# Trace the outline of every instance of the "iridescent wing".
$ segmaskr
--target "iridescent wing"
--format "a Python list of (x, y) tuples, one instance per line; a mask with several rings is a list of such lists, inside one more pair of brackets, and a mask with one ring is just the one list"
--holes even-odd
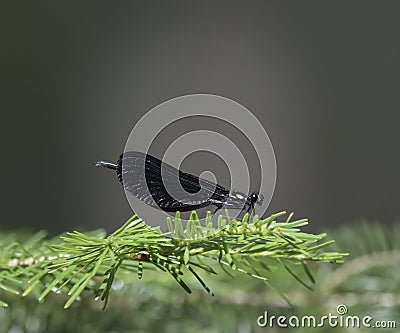
[(150, 155), (140, 152), (133, 151), (126, 152), (120, 156), (117, 162), (117, 175), (119, 180), (125, 189), (134, 196), (147, 204), (165, 211), (188, 211), (212, 205), (223, 206), (229, 198), (230, 192), (222, 186), (188, 173), (183, 172), (168, 164)]

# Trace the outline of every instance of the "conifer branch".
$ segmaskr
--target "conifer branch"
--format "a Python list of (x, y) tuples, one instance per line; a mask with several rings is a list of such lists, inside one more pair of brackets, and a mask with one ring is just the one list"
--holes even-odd
[[(264, 282), (290, 304), (290, 301), (283, 292), (273, 287), (267, 278), (271, 268), (279, 268), (285, 270), (308, 289), (314, 280), (307, 266), (307, 261), (330, 262), (340, 263), (347, 254), (338, 252), (324, 252), (320, 250), (334, 241), (321, 242), (327, 234), (317, 235), (301, 232), (299, 228), (309, 224), (306, 219), (292, 221), (293, 214), (289, 215), (286, 220), (279, 221), (286, 212), (274, 214), (265, 219), (259, 219), (256, 215), (251, 222), (247, 213), (242, 221), (219, 215), (217, 229), (212, 227), (211, 214), (207, 215), (205, 225), (201, 225), (197, 215), (194, 211), (184, 229), (178, 212), (174, 218), (167, 220), (169, 233), (162, 233), (159, 228), (150, 227), (135, 215), (120, 228), (108, 236), (102, 230), (89, 233), (71, 232), (51, 240), (45, 240), (45, 233), (38, 233), (23, 243), (3, 239), (0, 257), (0, 288), (12, 294), (24, 296), (33, 294), (41, 302), (51, 293), (68, 295), (65, 308), (70, 307), (84, 291), (92, 292), (96, 298), (102, 299), (104, 309), (110, 296), (111, 286), (117, 274), (121, 277), (125, 273), (136, 273), (140, 280), (147, 269), (156, 269), (166, 272), (190, 294), (191, 290), (185, 280), (188, 275), (193, 276), (208, 293), (213, 294), (202, 277), (204, 273), (216, 274), (215, 263), (219, 264), (225, 272), (235, 271), (249, 275)], [(301, 264), (309, 281), (304, 281), (291, 270), (291, 264)], [(0, 301), (2, 306), (8, 306), (5, 302)]]

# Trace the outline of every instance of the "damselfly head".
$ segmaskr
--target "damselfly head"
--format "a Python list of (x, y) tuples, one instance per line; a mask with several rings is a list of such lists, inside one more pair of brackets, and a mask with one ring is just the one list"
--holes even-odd
[(256, 203), (259, 205), (261, 205), (264, 199), (264, 196), (258, 192), (253, 192), (250, 196), (252, 204), (254, 205)]

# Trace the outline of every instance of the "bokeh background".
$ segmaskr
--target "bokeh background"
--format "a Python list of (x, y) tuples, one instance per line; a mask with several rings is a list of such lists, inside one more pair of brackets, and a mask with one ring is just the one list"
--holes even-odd
[(228, 97), (242, 104), (255, 114), (269, 133), (277, 157), (278, 175), (276, 190), (268, 212), (283, 210), (294, 211), (299, 216), (310, 218), (313, 228), (332, 226), (362, 217), (391, 224), (399, 217), (398, 202), (400, 191), (400, 156), (398, 152), (400, 48), (398, 40), (400, 3), (393, 1), (349, 1), (321, 2), (315, 1), (187, 2), (179, 1), (157, 2), (124, 1), (68, 2), (35, 1), (22, 3), (11, 2), (2, 6), (2, 70), (1, 191), (1, 224), (3, 228), (26, 226), (58, 232), (79, 227), (85, 229), (104, 227), (111, 231), (130, 216), (131, 210), (115, 177), (93, 168), (91, 162), (100, 159), (117, 159), (134, 124), (151, 108), (168, 99), (186, 94), (209, 93)]
[[(288, 272), (279, 272), (275, 279), (297, 306), (289, 309), (281, 299), (264, 286), (249, 279), (207, 278), (207, 282), (219, 293), (213, 299), (198, 288), (189, 296), (163, 274), (146, 275), (143, 280), (115, 290), (107, 312), (101, 313), (90, 297), (69, 311), (62, 310), (65, 299), (53, 298), (38, 306), (36, 299), (10, 298), (10, 309), (0, 309), (0, 332), (233, 332), (266, 332), (255, 325), (256, 318), (267, 306), (276, 314), (326, 314), (341, 302), (349, 306), (352, 312), (373, 315), (378, 319), (400, 319), (399, 222), (400, 166), (399, 141), (400, 106), (399, 91), (400, 65), (399, 21), (400, 1), (379, 1), (49, 1), (3, 2), (0, 9), (1, 23), (1, 123), (0, 139), (1, 157), (1, 192), (0, 229), (4, 232), (23, 228), (32, 231), (44, 229), (53, 234), (76, 229), (83, 230), (102, 228), (112, 231), (132, 215), (132, 211), (115, 176), (106, 171), (93, 168), (92, 162), (100, 159), (115, 160), (122, 150), (133, 126), (147, 111), (164, 101), (186, 94), (205, 93), (220, 95), (235, 100), (253, 112), (268, 132), (276, 153), (278, 172), (276, 188), (268, 213), (285, 210), (310, 219), (309, 231), (326, 231), (337, 240), (336, 250), (351, 253), (348, 265), (327, 265), (317, 268), (317, 285), (314, 294), (288, 280)], [(356, 223), (360, 219), (378, 223)]]

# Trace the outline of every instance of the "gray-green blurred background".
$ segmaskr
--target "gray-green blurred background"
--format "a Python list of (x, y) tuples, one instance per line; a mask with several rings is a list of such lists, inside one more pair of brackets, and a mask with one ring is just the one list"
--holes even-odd
[(400, 3), (396, 1), (156, 1), (33, 1), (1, 3), (1, 40), (1, 228), (31, 227), (55, 232), (103, 227), (113, 230), (131, 215), (131, 209), (115, 176), (93, 168), (91, 163), (98, 159), (116, 159), (122, 150), (133, 124), (151, 108), (168, 99), (186, 94), (209, 93), (228, 97), (248, 107), (264, 125), (274, 146), (278, 165), (277, 187), (269, 211), (287, 210), (296, 212), (297, 216), (310, 218), (312, 228), (319, 229), (363, 217), (389, 224), (398, 218), (398, 200), (400, 192), (398, 132), (400, 118), (399, 83), (400, 66), (399, 17)]
[[(342, 303), (349, 307), (349, 314), (371, 315), (377, 320), (399, 320), (399, 226), (398, 200), (400, 192), (398, 133), (400, 118), (400, 81), (400, 1), (130, 1), (2, 1), (0, 8), (1, 179), (0, 239), (6, 248), (13, 238), (4, 230), (22, 228), (32, 230), (47, 229), (51, 234), (78, 229), (105, 228), (111, 232), (133, 214), (118, 180), (111, 172), (94, 168), (91, 163), (99, 159), (115, 160), (122, 151), (132, 127), (148, 111), (162, 102), (184, 94), (207, 93), (220, 95), (241, 103), (255, 114), (268, 132), (276, 153), (278, 172), (276, 191), (267, 214), (281, 210), (294, 211), (297, 218), (309, 217), (311, 230), (325, 231), (337, 242), (329, 249), (351, 253), (344, 264), (309, 265), (316, 277), (314, 292), (308, 291), (282, 269), (266, 274), (274, 286), (286, 293), (296, 306), (288, 307), (271, 289), (244, 274), (231, 278), (223, 274), (203, 277), (217, 296), (211, 297), (192, 281), (194, 294), (188, 295), (166, 273), (145, 271), (143, 279), (138, 281), (136, 275), (126, 277), (124, 289), (113, 288), (108, 309), (100, 314), (92, 295), (83, 295), (81, 302), (68, 311), (62, 309), (66, 297), (53, 295), (39, 306), (36, 297), (22, 298), (0, 290), (10, 308), (0, 308), (0, 332), (121, 332), (280, 332), (284, 330), (256, 327), (256, 319), (266, 309), (275, 315), (286, 314), (326, 315)], [(324, 327), (316, 332), (350, 332), (344, 329)], [(352, 223), (361, 217), (378, 223)], [(307, 332), (311, 329), (283, 329), (289, 332)], [(397, 333), (398, 328), (380, 331)]]

